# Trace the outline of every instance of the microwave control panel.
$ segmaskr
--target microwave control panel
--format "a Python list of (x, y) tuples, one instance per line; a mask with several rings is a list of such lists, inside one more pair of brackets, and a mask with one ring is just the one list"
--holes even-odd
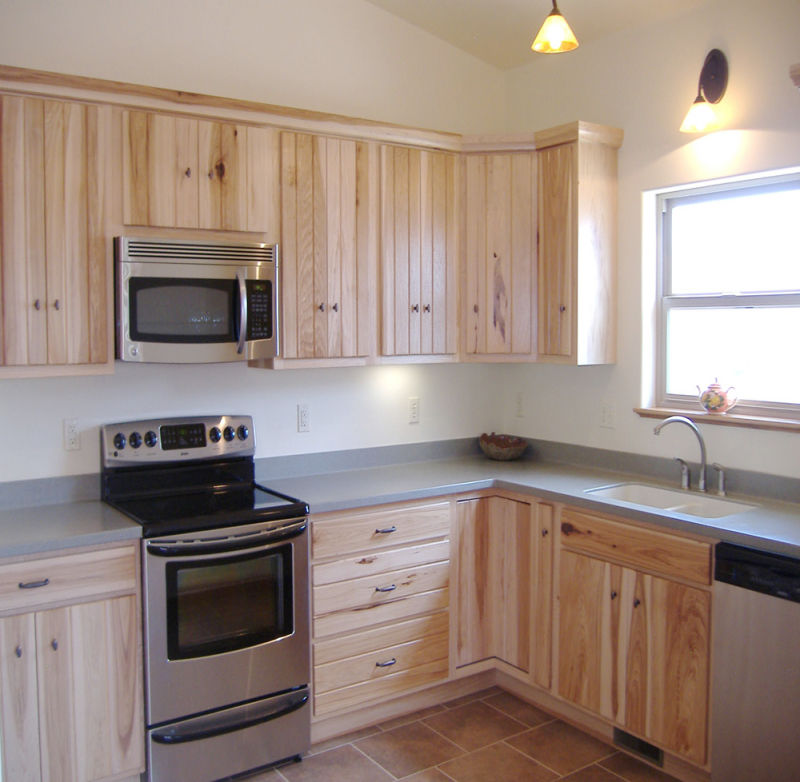
[(273, 334), (272, 311), (272, 286), (269, 280), (246, 280), (248, 309), (246, 340), (271, 339)]

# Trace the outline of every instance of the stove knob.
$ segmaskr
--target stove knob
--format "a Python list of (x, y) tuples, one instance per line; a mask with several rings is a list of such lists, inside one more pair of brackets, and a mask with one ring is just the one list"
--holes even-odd
[(240, 425), (237, 430), (237, 435), (240, 440), (245, 441), (249, 436), (249, 428), (245, 425)]
[(209, 436), (210, 440), (214, 443), (218, 443), (222, 436), (221, 430), (215, 426), (209, 430)]
[(140, 433), (135, 431), (130, 434), (129, 438), (129, 442), (132, 448), (137, 449), (141, 446), (142, 442), (142, 437)]
[(227, 442), (231, 442), (236, 436), (234, 428), (231, 426), (226, 426), (223, 433), (224, 438)]
[(158, 436), (154, 431), (150, 430), (144, 435), (144, 441), (147, 446), (151, 448), (157, 445), (158, 441)]
[(126, 439), (125, 435), (121, 433), (117, 433), (113, 438), (113, 442), (115, 449), (120, 450), (124, 449), (126, 444)]

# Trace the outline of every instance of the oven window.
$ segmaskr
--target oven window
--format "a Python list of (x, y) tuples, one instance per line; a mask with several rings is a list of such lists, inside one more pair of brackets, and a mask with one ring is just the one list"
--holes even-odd
[(268, 551), (205, 561), (173, 562), (166, 565), (168, 658), (172, 660), (191, 658), (237, 650), (292, 634), (293, 630), (292, 561), (292, 544), (288, 543)]
[(235, 308), (238, 304), (235, 281), (222, 279), (175, 279), (134, 277), (129, 281), (130, 303), (130, 331), (132, 340), (171, 343), (206, 343), (235, 341)]

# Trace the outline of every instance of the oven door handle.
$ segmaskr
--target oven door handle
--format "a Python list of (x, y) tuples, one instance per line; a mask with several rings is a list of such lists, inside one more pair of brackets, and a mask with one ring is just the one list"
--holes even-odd
[(237, 346), (237, 353), (242, 355), (246, 343), (247, 333), (248, 306), (247, 295), (247, 289), (244, 269), (238, 269), (236, 273), (236, 278), (238, 286), (239, 302), (239, 332)]
[(252, 539), (238, 537), (233, 538), (191, 542), (162, 543), (154, 541), (146, 541), (146, 553), (161, 557), (176, 557), (206, 555), (235, 552), (267, 547), (300, 536), (307, 528), (307, 519), (275, 529), (256, 534)]
[(152, 730), (150, 735), (153, 741), (160, 744), (172, 745), (201, 740), (244, 729), (273, 720), (288, 714), (304, 706), (309, 701), (309, 692), (306, 686), (300, 690), (268, 698), (265, 702), (251, 703), (226, 709), (221, 713), (202, 716), (184, 720), (179, 724)]

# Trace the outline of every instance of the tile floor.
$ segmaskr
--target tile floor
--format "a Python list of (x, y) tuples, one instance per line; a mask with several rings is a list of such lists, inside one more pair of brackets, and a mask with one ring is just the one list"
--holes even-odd
[(498, 688), (490, 689), (315, 745), (301, 763), (292, 763), (248, 778), (245, 782), (381, 782), (401, 779), (410, 782), (550, 782), (557, 780), (572, 782), (675, 782), (674, 778), (643, 763), (588, 735)]

